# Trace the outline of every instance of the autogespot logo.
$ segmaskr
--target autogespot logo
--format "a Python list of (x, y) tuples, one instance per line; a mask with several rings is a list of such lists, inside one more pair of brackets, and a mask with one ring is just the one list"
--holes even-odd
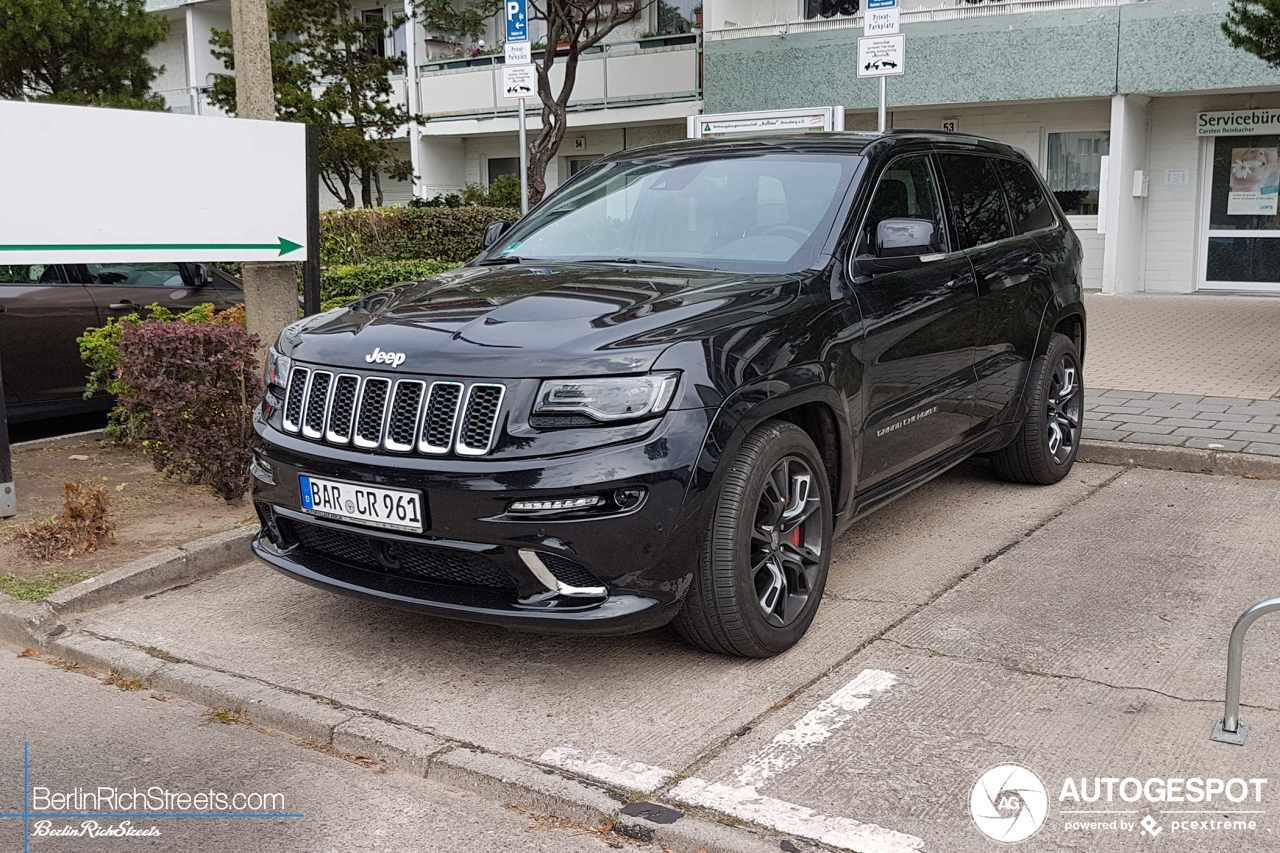
[(1016, 765), (1002, 765), (990, 769), (977, 780), (971, 793), (970, 806), (972, 817), (978, 829), (992, 840), (1009, 843), (1019, 842), (1031, 837), (1042, 827), (1048, 812), (1048, 799), (1045, 786), (1034, 772)]

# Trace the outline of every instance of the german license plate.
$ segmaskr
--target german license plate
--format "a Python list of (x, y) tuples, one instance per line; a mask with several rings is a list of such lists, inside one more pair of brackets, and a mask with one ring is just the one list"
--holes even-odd
[(353, 522), (368, 526), (419, 533), (423, 531), (423, 506), (421, 492), (384, 488), (299, 475), (302, 509), (310, 514)]

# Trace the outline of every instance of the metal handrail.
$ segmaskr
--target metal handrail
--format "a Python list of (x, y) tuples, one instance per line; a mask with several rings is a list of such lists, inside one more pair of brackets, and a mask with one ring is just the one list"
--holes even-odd
[(1249, 726), (1239, 721), (1239, 704), (1244, 638), (1250, 626), (1261, 616), (1280, 610), (1280, 598), (1273, 598), (1253, 605), (1240, 616), (1232, 630), (1229, 641), (1227, 676), (1224, 717), (1216, 724), (1211, 740), (1237, 745), (1243, 745)]

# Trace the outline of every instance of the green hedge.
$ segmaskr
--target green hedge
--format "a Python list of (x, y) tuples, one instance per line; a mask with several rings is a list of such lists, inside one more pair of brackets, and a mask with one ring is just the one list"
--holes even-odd
[(418, 208), (400, 207), (333, 210), (324, 212), (321, 219), (322, 265), (359, 264), (374, 261), (402, 261), (432, 259), (464, 263), (482, 251), (485, 226), (496, 221), (514, 221), (519, 218), (518, 208), (464, 207), (455, 208)]
[(403, 260), (399, 261), (375, 261), (358, 264), (343, 264), (323, 267), (321, 277), (322, 310), (328, 310), (366, 294), (378, 291), (404, 282), (423, 278), (456, 268), (459, 263), (430, 260)]

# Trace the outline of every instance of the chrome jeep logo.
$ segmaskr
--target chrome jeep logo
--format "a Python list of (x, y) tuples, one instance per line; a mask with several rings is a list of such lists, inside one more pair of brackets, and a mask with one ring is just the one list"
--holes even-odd
[(394, 367), (398, 367), (406, 361), (406, 355), (402, 353), (382, 351), (379, 347), (375, 347), (375, 351), (366, 357), (366, 362), (388, 364)]

